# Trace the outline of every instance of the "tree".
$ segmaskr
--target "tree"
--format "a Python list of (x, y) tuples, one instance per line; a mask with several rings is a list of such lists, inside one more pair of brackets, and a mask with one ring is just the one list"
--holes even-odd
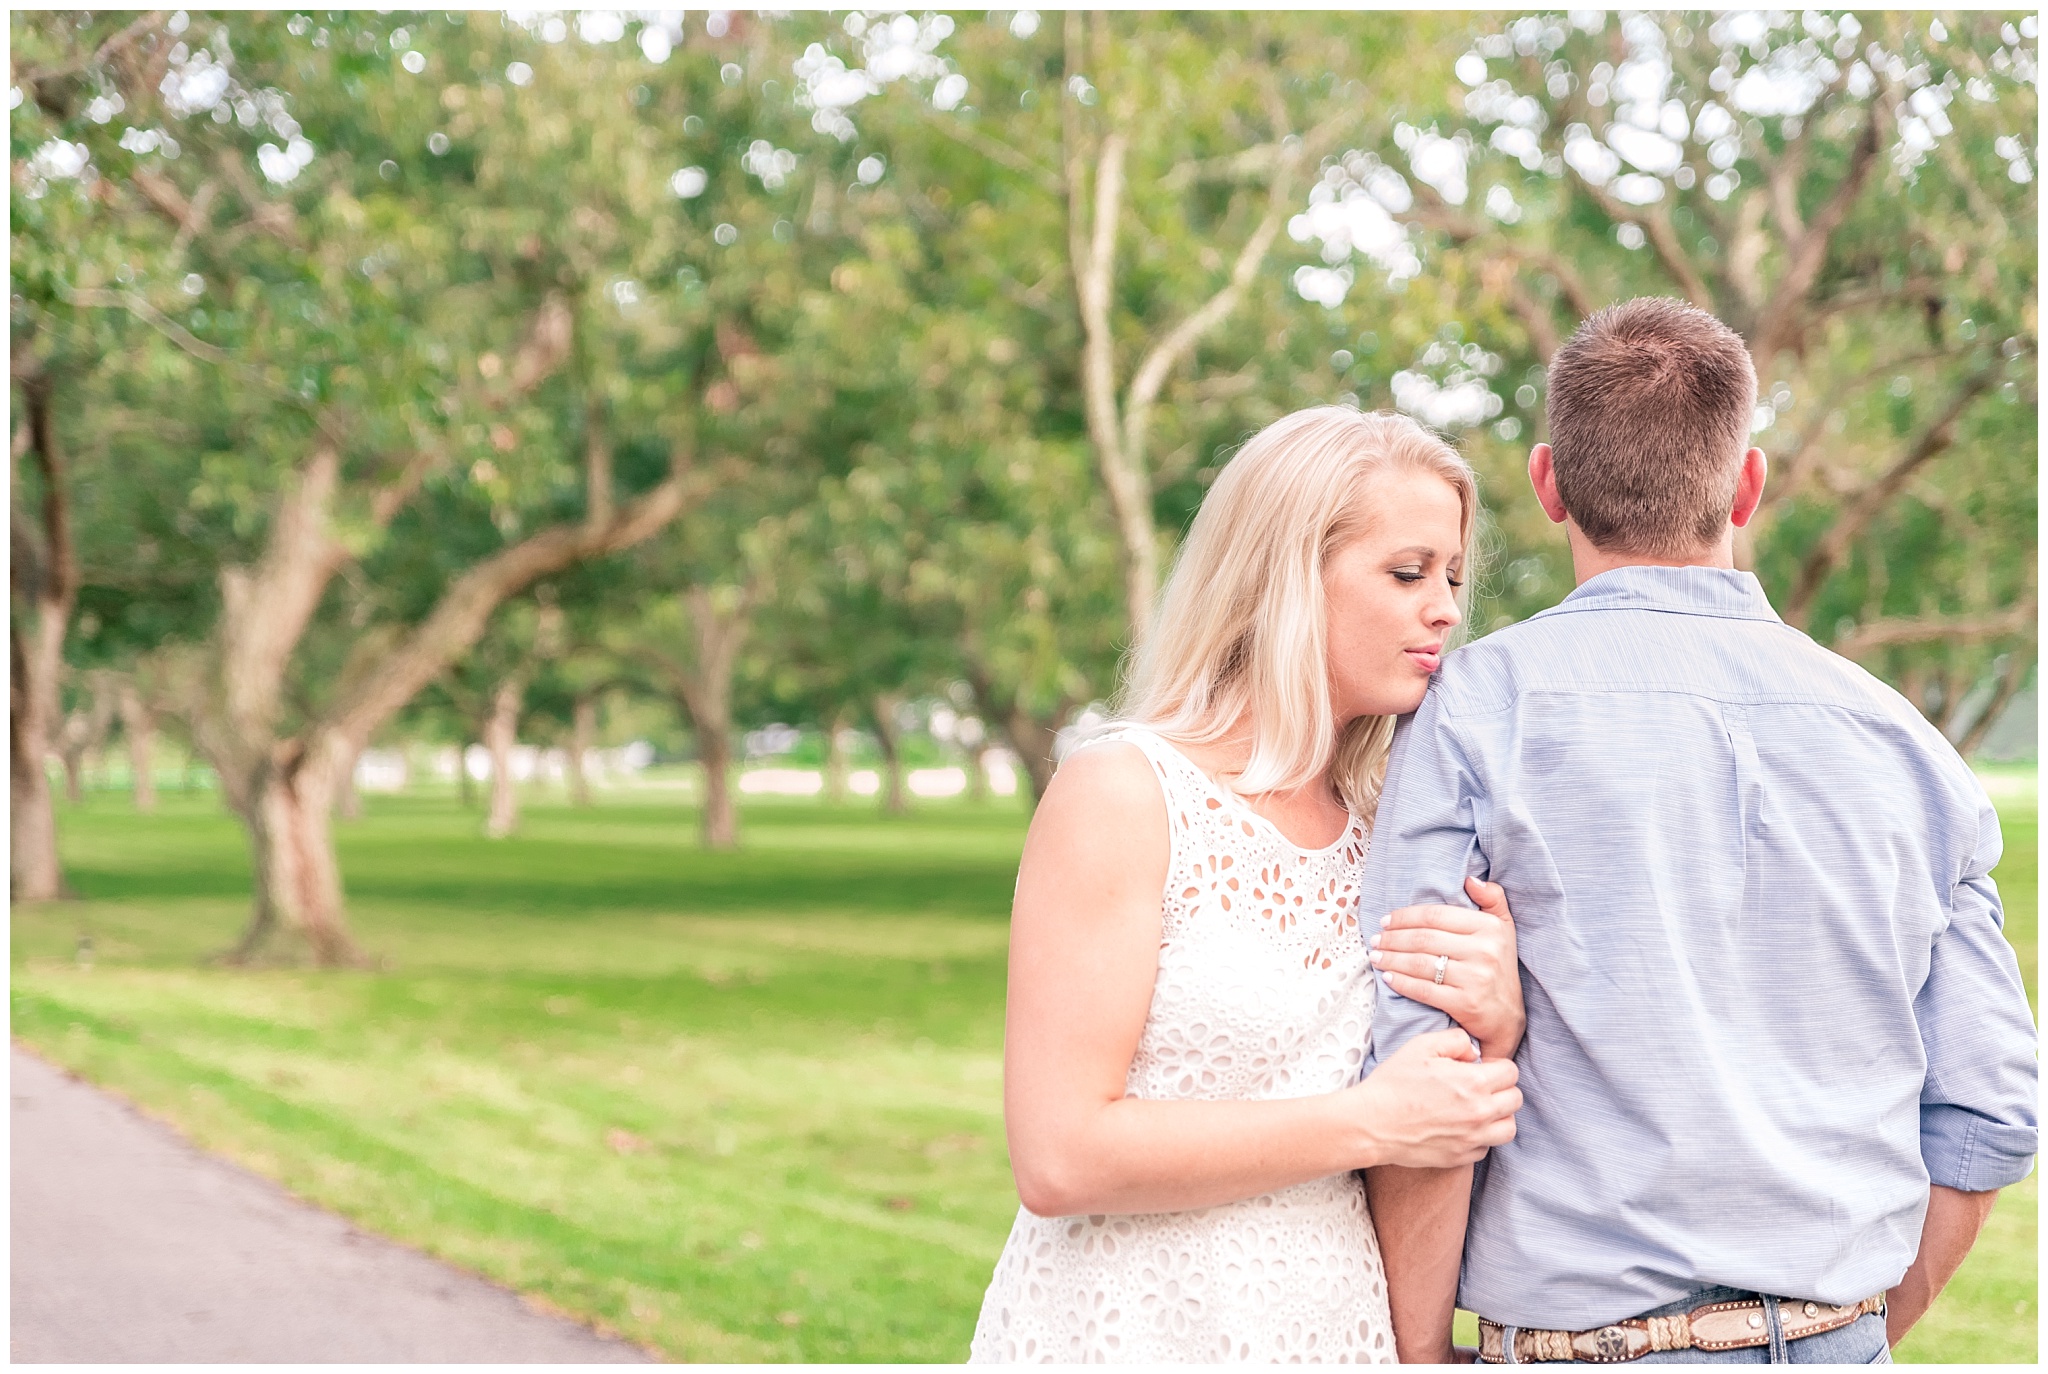
[(24, 374), (24, 340), (15, 338), (16, 382), (24, 403), (14, 446), (12, 476), (25, 455), (33, 459), (40, 490), (35, 525), (24, 518), (25, 501), (17, 484), (11, 492), (12, 524), (10, 699), (12, 893), (19, 900), (52, 900), (61, 895), (63, 884), (56, 844), (55, 813), (46, 770), (57, 723), (64, 642), (77, 592), (78, 568), (72, 537), (66, 467), (57, 437), (50, 376), (32, 363)]
[[(1325, 253), (1309, 284), (1338, 310), (1358, 258), (1402, 283), (1428, 258), (1427, 279), (1447, 285), (1484, 344), (1441, 337), (1392, 380), (1395, 402), (1433, 423), (1471, 431), (1492, 490), (1520, 494), (1518, 436), (1541, 437), (1540, 368), (1580, 316), (1630, 294), (1675, 294), (1719, 315), (1745, 337), (1760, 372), (1759, 441), (1773, 456), (1768, 502), (1738, 551), (1763, 577), (1787, 619), (1913, 685), (1911, 673), (1974, 682), (2033, 625), (2031, 409), (2035, 356), (2032, 36), (1992, 15), (1937, 19), (1804, 13), (1608, 16), (1591, 11), (1484, 22), (1452, 67), (1463, 90), (1401, 108), (1391, 139), (1331, 161), (1293, 232)], [(1497, 501), (1513, 574), (1499, 599), (1510, 619), (1555, 595), (1527, 501)], [(1962, 698), (1952, 685), (1919, 696), (1935, 716)], [(1972, 498), (1984, 490), (2009, 493), (2011, 519)], [(1385, 310), (1375, 291), (1349, 303), (1359, 316)], [(1960, 577), (1963, 546), (1991, 575)], [(1948, 668), (1909, 670), (1915, 654)]]
[[(247, 20), (233, 41), (222, 27), (197, 51), (170, 31), (179, 14), (107, 54), (104, 45), (74, 61), (131, 120), (118, 146), (88, 105), (54, 139), (123, 174), (92, 177), (93, 194), (120, 229), (133, 291), (99, 285), (106, 274), (83, 273), (56, 293), (71, 309), (120, 309), (156, 330), (147, 366), (173, 383), (149, 399), (168, 411), (211, 410), (213, 490), (263, 532), (221, 570), (219, 617), (182, 672), (184, 709), (250, 834), (258, 871), (255, 911), (235, 957), (252, 957), (281, 928), (302, 934), (323, 962), (353, 958), (327, 820), (340, 774), (374, 731), (482, 633), (496, 605), (541, 577), (641, 541), (676, 515), (695, 491), (684, 430), (670, 424), (668, 471), (628, 501), (616, 497), (608, 442), (594, 442), (579, 340), (616, 310), (605, 265), (566, 215), (552, 243), (518, 227), (562, 155), (542, 121), (498, 121), (474, 133), (461, 161), (434, 165), (453, 140), (437, 128), (451, 97), (418, 81), (431, 35), (447, 38), (457, 21), (422, 20), (415, 31), (369, 16), (318, 29), (307, 19)], [(443, 570), (437, 593), (408, 619), (378, 619), (381, 598), (353, 585), (354, 635), (322, 619), (336, 577), (392, 546), (421, 492), (474, 490), (498, 537), (466, 566)], [(535, 45), (517, 30), (447, 43), (486, 62)], [(288, 98), (261, 75), (295, 77), (298, 113), (318, 122), (331, 155), (317, 159)], [(248, 171), (238, 126), (261, 124), (287, 143), (255, 150), (267, 192)], [(181, 323), (167, 314), (167, 286), (221, 298)], [(326, 646), (334, 676), (292, 683), (302, 652)], [(580, 85), (603, 56), (556, 62), (557, 80)], [(591, 97), (627, 107), (630, 95), (611, 81)], [(477, 72), (480, 99), (504, 98), (505, 85)], [(84, 182), (76, 156), (45, 166)], [(209, 109), (232, 115), (212, 127), (191, 117)], [(245, 219), (219, 222), (219, 210), (238, 203)], [(561, 479), (581, 468), (580, 499)]]

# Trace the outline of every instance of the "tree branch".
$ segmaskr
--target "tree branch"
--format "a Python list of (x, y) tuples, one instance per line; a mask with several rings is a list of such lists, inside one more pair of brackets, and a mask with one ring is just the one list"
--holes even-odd
[(378, 489), (371, 497), (372, 522), (379, 528), (384, 528), (411, 499), (436, 461), (442, 456), (438, 451), (424, 447), (414, 452), (396, 478)]
[(1881, 648), (1940, 640), (1955, 643), (1974, 642), (2022, 633), (2034, 628), (2038, 612), (2038, 599), (2031, 594), (2021, 602), (1999, 611), (1966, 616), (1889, 617), (1859, 625), (1832, 646), (1835, 653), (1857, 660)]
[(1491, 235), (1500, 242), (1487, 245), (1489, 250), (1555, 277), (1569, 309), (1582, 319), (1597, 309), (1595, 298), (1571, 262), (1550, 250), (1534, 249), (1517, 244), (1497, 227), (1468, 218), (1444, 201), (1432, 187), (1422, 183), (1414, 188), (1418, 193), (1416, 208), (1393, 216), (1401, 223), (1442, 232), (1461, 248)]
[(1121, 207), (1125, 139), (1117, 132), (1105, 137), (1094, 172), (1092, 216), (1087, 209), (1087, 193), (1078, 179), (1069, 182), (1070, 241), (1080, 250), (1073, 260), (1077, 300), (1084, 336), (1082, 365), (1087, 421), (1094, 442), (1105, 456), (1120, 456), (1113, 341), (1109, 307), (1112, 283), (1117, 223)]
[(1786, 267), (1769, 293), (1768, 303), (1759, 315), (1757, 336), (1750, 343), (1761, 373), (1766, 370), (1770, 361), (1796, 334), (1802, 323), (1806, 301), (1818, 279), (1833, 236), (1860, 197), (1878, 161), (1882, 140), (1882, 105), (1873, 98), (1861, 136), (1850, 153), (1850, 166), (1830, 197), (1791, 246)]
[(1634, 224), (1643, 229), (1658, 258), (1693, 305), (1711, 313), (1716, 309), (1712, 294), (1680, 243), (1668, 212), (1660, 203), (1652, 209), (1629, 206), (1587, 180), (1574, 169), (1574, 184), (1612, 220)]
[(613, 480), (613, 450), (604, 427), (601, 402), (593, 395), (586, 408), (585, 463), (586, 507), (585, 526), (596, 531), (609, 524), (613, 516), (614, 503)]
[(54, 67), (32, 70), (14, 76), (13, 85), (32, 86), (74, 75), (93, 66), (101, 65), (142, 36), (163, 23), (166, 17), (163, 11), (150, 11), (132, 21), (100, 44), (91, 54)]
[(1151, 408), (1171, 369), (1212, 328), (1231, 313), (1257, 273), (1288, 215), (1292, 161), (1273, 177), (1266, 214), (1241, 249), (1224, 286), (1161, 338), (1145, 356), (1130, 381), (1123, 410), (1123, 447), (1127, 462), (1141, 463)]
[(188, 205), (184, 222), (179, 225), (168, 257), (173, 263), (181, 261), (192, 240), (205, 221), (220, 184), (214, 178), (209, 178), (200, 185)]
[[(1159, 179), (1160, 188), (1179, 192), (1199, 183), (1216, 181), (1239, 182), (1257, 181), (1276, 172), (1291, 172), (1301, 160), (1288, 150), (1284, 137), (1229, 154), (1177, 163)], [(1347, 108), (1312, 128), (1302, 136), (1303, 144), (1312, 147), (1324, 145), (1360, 116), (1357, 108)]]
[(199, 339), (153, 306), (137, 291), (120, 292), (87, 288), (68, 291), (68, 299), (71, 304), (90, 307), (123, 309), (143, 320), (188, 354), (212, 364), (233, 365), (236, 360), (226, 351)]
[(925, 123), (946, 137), (1025, 177), (1053, 198), (1062, 198), (1066, 192), (1066, 185), (1060, 176), (1017, 149), (957, 117), (950, 118), (921, 104), (920, 113)]
[(1957, 751), (1966, 757), (1975, 752), (2000, 718), (2037, 662), (2037, 655), (2015, 651), (2009, 655), (2007, 667), (1991, 698), (1972, 725), (1956, 743)]
[(1819, 589), (1856, 541), (1918, 469), (1952, 444), (1957, 422), (1970, 404), (1996, 384), (2001, 370), (1995, 362), (1980, 369), (1963, 383), (1941, 414), (1891, 467), (1851, 499), (1803, 564), (1783, 616), (1790, 623), (1803, 629)]
[(478, 641), (499, 604), (538, 580), (581, 560), (616, 552), (650, 538), (702, 495), (705, 484), (694, 469), (686, 450), (672, 454), (670, 474), (662, 483), (626, 505), (601, 527), (582, 521), (560, 523), (544, 529), (472, 567), (445, 591), (425, 620), (406, 635), (377, 671), (319, 727), (320, 747), (360, 749), (379, 726)]

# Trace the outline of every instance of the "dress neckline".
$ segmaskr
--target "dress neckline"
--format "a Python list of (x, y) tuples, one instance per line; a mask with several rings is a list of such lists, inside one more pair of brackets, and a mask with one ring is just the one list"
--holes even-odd
[(1240, 796), (1216, 780), (1199, 764), (1158, 730), (1148, 726), (1133, 723), (1122, 726), (1123, 730), (1144, 733), (1174, 755), (1176, 759), (1196, 775), (1210, 793), (1248, 816), (1296, 854), (1306, 858), (1320, 858), (1333, 854), (1358, 833), (1363, 834), (1363, 823), (1360, 818), (1346, 807), (1347, 823), (1336, 839), (1322, 847), (1307, 847), (1296, 843), (1269, 818), (1258, 812)]

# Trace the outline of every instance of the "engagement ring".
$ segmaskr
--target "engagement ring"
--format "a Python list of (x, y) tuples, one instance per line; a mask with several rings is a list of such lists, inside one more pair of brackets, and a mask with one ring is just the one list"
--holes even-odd
[(1440, 954), (1436, 958), (1433, 982), (1440, 985), (1445, 982), (1445, 977), (1450, 957)]

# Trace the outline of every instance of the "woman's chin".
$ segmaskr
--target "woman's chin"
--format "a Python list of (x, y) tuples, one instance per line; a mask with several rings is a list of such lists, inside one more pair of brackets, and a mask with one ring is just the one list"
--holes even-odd
[(1427, 691), (1429, 679), (1425, 674), (1412, 682), (1389, 687), (1364, 699), (1356, 711), (1346, 716), (1347, 720), (1363, 716), (1408, 715), (1418, 709)]

